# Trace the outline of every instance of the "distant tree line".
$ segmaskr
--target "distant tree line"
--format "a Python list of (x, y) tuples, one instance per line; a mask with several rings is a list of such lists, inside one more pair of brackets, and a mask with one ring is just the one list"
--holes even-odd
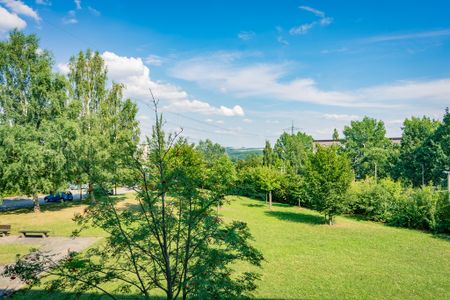
[[(300, 132), (293, 134), (283, 133), (272, 147), (267, 140), (262, 155), (252, 155), (236, 163), (238, 177), (234, 193), (267, 199), (266, 193), (275, 201), (313, 208), (323, 213), (329, 223), (333, 223), (333, 216), (342, 213), (358, 214), (368, 219), (381, 221), (396, 225), (438, 231), (450, 231), (450, 218), (448, 196), (444, 189), (448, 185), (444, 171), (450, 170), (450, 114), (446, 108), (442, 122), (428, 117), (413, 117), (403, 122), (401, 144), (394, 144), (386, 136), (385, 126), (382, 121), (367, 117), (357, 121), (353, 121), (343, 129), (343, 138), (339, 138), (339, 132), (335, 129), (331, 137), (339, 143), (329, 147), (314, 145), (312, 137)], [(399, 197), (393, 197), (388, 187), (395, 187)], [(386, 212), (381, 213), (377, 207), (384, 207)], [(374, 217), (382, 214), (385, 217)]]

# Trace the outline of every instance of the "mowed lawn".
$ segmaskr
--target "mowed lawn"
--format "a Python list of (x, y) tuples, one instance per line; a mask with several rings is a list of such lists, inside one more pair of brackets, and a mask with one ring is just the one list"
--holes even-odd
[[(321, 216), (312, 210), (275, 204), (272, 211), (265, 206), (264, 202), (243, 197), (228, 197), (230, 203), (221, 208), (221, 213), (226, 220), (241, 220), (247, 222), (255, 239), (253, 243), (264, 254), (265, 262), (259, 271), (262, 276), (254, 296), (258, 299), (450, 299), (450, 245), (448, 236), (438, 237), (418, 231), (390, 227), (375, 223), (360, 221), (338, 216), (336, 225), (330, 226), (324, 224)], [(85, 205), (73, 205), (64, 208), (47, 211), (41, 214), (48, 217), (37, 223), (34, 213), (14, 214), (7, 215), (10, 222), (19, 227), (39, 226), (52, 228), (55, 235), (68, 235), (76, 226), (70, 219), (74, 212), (81, 212)], [(78, 295), (60, 293), (51, 295), (38, 293), (39, 287), (32, 292), (35, 299), (57, 299), (62, 296), (77, 299)], [(102, 231), (90, 230), (83, 235), (103, 236)], [(32, 294), (20, 293), (14, 299), (26, 299)], [(80, 299), (99, 299), (93, 294), (86, 294)], [(248, 266), (239, 264), (236, 268), (241, 271), (246, 270)], [(129, 196), (122, 204), (133, 203)], [(1, 215), (1, 223), (6, 223)]]
[(450, 245), (449, 240), (418, 231), (390, 227), (370, 222), (359, 221), (342, 217), (337, 218), (337, 224), (332, 226), (322, 224), (322, 217), (315, 212), (310, 210), (276, 204), (272, 211), (268, 210), (264, 202), (241, 197), (231, 197), (231, 204), (223, 208), (222, 213), (228, 219), (239, 219), (247, 222), (255, 239), (255, 246), (262, 251), (266, 260), (261, 271), (262, 278), (255, 296), (261, 299), (450, 299)]

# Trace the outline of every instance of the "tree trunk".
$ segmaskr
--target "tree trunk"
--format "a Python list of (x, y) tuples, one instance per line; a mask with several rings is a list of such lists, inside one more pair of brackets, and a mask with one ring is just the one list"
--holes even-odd
[(301, 208), (301, 200), (299, 197), (298, 202), (298, 207)]
[(269, 207), (271, 211), (272, 209), (272, 191), (269, 191)]
[(92, 182), (89, 182), (88, 186), (88, 190), (89, 198), (93, 204), (94, 202), (95, 204), (95, 198), (93, 189), (93, 185)]
[(114, 189), (114, 195), (117, 195), (117, 184), (115, 184)]
[(82, 200), (82, 185), (80, 181), (79, 185), (79, 189), (80, 201)]
[(41, 211), (40, 208), (39, 200), (37, 195), (33, 195), (34, 208), (34, 212), (39, 213)]

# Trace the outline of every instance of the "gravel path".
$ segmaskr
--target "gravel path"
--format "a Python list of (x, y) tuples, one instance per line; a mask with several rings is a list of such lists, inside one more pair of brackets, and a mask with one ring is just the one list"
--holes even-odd
[[(63, 237), (33, 238), (25, 238), (16, 236), (0, 237), (0, 246), (6, 244), (35, 244), (41, 245), (40, 250), (53, 255), (55, 260), (59, 260), (65, 257), (69, 251), (80, 251), (90, 246), (101, 238), (94, 237), (79, 237), (75, 238)], [(6, 294), (19, 289), (24, 285), (19, 279), (11, 280), (12, 279), (0, 276), (0, 300)], [(0, 266), (0, 274), (3, 272), (4, 266)]]

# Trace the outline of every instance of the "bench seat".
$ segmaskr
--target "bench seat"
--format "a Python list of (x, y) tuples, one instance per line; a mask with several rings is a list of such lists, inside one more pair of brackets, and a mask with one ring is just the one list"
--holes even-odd
[(30, 236), (35, 236), (48, 237), (48, 235), (49, 231), (45, 230), (22, 230), (18, 231), (25, 237)]

